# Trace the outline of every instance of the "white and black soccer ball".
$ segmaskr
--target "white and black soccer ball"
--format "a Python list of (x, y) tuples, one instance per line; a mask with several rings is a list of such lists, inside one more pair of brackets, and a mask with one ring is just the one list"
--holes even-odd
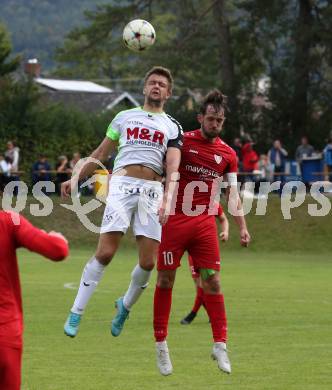
[(123, 40), (126, 46), (130, 49), (134, 51), (139, 52), (145, 50), (154, 44), (156, 38), (156, 34), (153, 26), (148, 22), (144, 20), (140, 19), (136, 19), (129, 22), (125, 27), (123, 31)]

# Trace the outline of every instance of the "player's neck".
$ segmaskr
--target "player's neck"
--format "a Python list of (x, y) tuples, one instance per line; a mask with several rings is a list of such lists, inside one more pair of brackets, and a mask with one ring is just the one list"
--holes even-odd
[(142, 108), (145, 111), (155, 113), (162, 113), (164, 112), (163, 107), (163, 105), (153, 105), (146, 103), (145, 102)]

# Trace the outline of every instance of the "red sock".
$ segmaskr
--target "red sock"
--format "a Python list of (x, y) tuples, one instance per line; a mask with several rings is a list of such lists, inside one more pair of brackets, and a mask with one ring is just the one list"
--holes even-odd
[(204, 301), (206, 310), (210, 319), (211, 326), (213, 335), (214, 342), (225, 342), (226, 344), (227, 338), (227, 323), (226, 314), (223, 295), (221, 294), (213, 295), (215, 294), (204, 294)]
[(154, 322), (153, 320), (154, 328), (154, 333), (156, 341), (159, 342), (163, 341), (166, 339), (168, 332), (168, 324), (171, 307), (172, 299), (172, 288), (161, 288), (156, 286), (155, 290), (154, 299)]
[(204, 293), (202, 288), (201, 287), (197, 287), (196, 296), (193, 308), (192, 307), (192, 312), (197, 313), (203, 303), (203, 297)]

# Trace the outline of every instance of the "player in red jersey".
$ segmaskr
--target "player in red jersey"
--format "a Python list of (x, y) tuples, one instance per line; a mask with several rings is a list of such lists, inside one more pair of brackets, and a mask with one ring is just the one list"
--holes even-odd
[(16, 249), (23, 247), (38, 253), (55, 261), (63, 260), (68, 254), (68, 245), (66, 239), (59, 233), (53, 232), (47, 233), (35, 227), (22, 216), (18, 214), (10, 212), (0, 211), (0, 324), (0, 390), (19, 390), (21, 381), (21, 366), (23, 322), (21, 290), (20, 285)]
[[(202, 305), (204, 306), (203, 298), (204, 294), (201, 280), (199, 272), (195, 267), (193, 261), (192, 256), (188, 255), (188, 261), (192, 277), (195, 284), (196, 290), (196, 295), (193, 308), (189, 314), (179, 322), (184, 325), (189, 325), (195, 318), (199, 310)], [(221, 205), (216, 203), (216, 210), (213, 212), (219, 221), (221, 227), (221, 231), (219, 236), (222, 242), (228, 241), (229, 233), (229, 223)]]
[(231, 367), (227, 354), (226, 346), (227, 336), (227, 322), (223, 295), (220, 288), (220, 258), (216, 224), (212, 212), (215, 198), (219, 191), (222, 178), (227, 184), (226, 195), (228, 203), (228, 209), (234, 217), (235, 221), (239, 227), (241, 245), (248, 246), (250, 239), (237, 189), (237, 159), (234, 150), (219, 138), (225, 118), (225, 98), (217, 89), (209, 93), (203, 100), (198, 117), (201, 128), (195, 131), (185, 133), (179, 172), (178, 194), (175, 209), (175, 214), (170, 216), (168, 222), (163, 226), (162, 239), (159, 249), (157, 282), (154, 298), (154, 333), (156, 341), (157, 365), (162, 375), (169, 375), (173, 371), (166, 340), (172, 297), (172, 290), (177, 268), (180, 264), (181, 257), (186, 249), (192, 257), (194, 266), (200, 273), (204, 295), (204, 304), (210, 320), (214, 342), (212, 353), (213, 359), (217, 360), (218, 366), (223, 372), (231, 373)]

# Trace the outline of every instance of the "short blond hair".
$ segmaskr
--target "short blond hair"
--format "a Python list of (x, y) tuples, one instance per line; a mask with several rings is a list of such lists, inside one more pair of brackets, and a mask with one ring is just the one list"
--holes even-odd
[(157, 75), (163, 76), (168, 80), (169, 86), (169, 90), (172, 90), (174, 81), (170, 70), (167, 68), (160, 66), (155, 66), (149, 70), (146, 74), (144, 78), (144, 86), (147, 82), (148, 78), (152, 75), (156, 74)]

